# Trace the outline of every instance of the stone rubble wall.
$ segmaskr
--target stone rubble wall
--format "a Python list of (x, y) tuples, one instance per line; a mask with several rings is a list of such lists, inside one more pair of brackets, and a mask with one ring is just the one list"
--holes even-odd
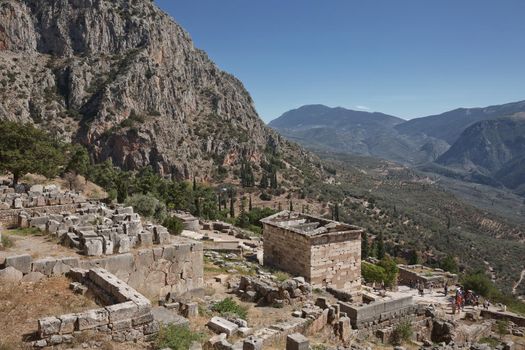
[(74, 337), (83, 331), (90, 330), (102, 333), (112, 340), (117, 342), (132, 341), (143, 339), (151, 339), (159, 331), (159, 325), (154, 320), (151, 311), (151, 304), (149, 300), (105, 269), (95, 268), (89, 270), (75, 269), (70, 272), (77, 281), (87, 285), (93, 292), (107, 294), (104, 298), (114, 300), (114, 304), (100, 308), (78, 313), (42, 318), (38, 320), (38, 335), (39, 339), (33, 342), (33, 346), (38, 347), (50, 346), (72, 341)]
[(19, 217), (21, 213), (26, 213), (32, 216), (42, 216), (50, 214), (54, 214), (73, 213), (79, 208), (80, 204), (76, 203), (71, 204), (59, 205), (36, 207), (31, 208), (13, 209), (0, 210), (0, 227), (10, 228), (19, 227)]
[(147, 246), (154, 244), (165, 244), (169, 242), (170, 235), (167, 229), (160, 225), (147, 224), (143, 225), (140, 216), (134, 212), (132, 207), (115, 206), (111, 208), (100, 202), (84, 203), (73, 213), (47, 214), (30, 214), (23, 211), (19, 213), (18, 226), (23, 227), (33, 227), (38, 228), (59, 239), (63, 244), (79, 250), (85, 255), (92, 256), (112, 255), (118, 253), (126, 253), (138, 245)]
[(7, 185), (0, 185), (0, 211), (12, 209), (26, 209), (43, 207), (78, 204), (85, 202), (87, 199), (77, 192), (71, 191), (62, 191), (55, 185), (49, 185), (45, 186), (41, 185), (33, 185), (28, 189), (23, 185), (21, 185), (16, 189)]

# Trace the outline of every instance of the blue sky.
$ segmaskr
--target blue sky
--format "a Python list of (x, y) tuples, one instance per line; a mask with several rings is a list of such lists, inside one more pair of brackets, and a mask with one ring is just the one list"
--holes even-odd
[(392, 114), (407, 119), (439, 113), (459, 107), (478, 107), (525, 99), (525, 0), (257, 0), (156, 0), (157, 4), (169, 14), (191, 34), (196, 46), (206, 51), (219, 67), (239, 78), (251, 94), (261, 117), (266, 121), (276, 118), (284, 112), (302, 105), (319, 103), (355, 109), (359, 108)]

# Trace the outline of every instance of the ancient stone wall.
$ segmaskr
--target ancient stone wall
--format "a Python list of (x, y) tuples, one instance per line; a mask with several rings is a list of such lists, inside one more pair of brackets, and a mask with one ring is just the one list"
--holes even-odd
[(151, 304), (149, 300), (125, 283), (104, 269), (96, 268), (88, 271), (79, 269), (75, 269), (70, 272), (73, 278), (82, 283), (87, 285), (96, 296), (101, 294), (101, 299), (112, 301), (108, 306), (83, 312), (42, 318), (38, 320), (38, 340), (32, 344), (36, 347), (42, 347), (60, 344), (64, 342), (71, 342), (77, 332), (89, 330), (100, 332), (112, 340), (120, 342), (137, 340), (150, 337), (158, 332), (159, 326), (154, 320), (151, 311)]
[(438, 288), (443, 287), (446, 282), (449, 286), (458, 283), (458, 276), (440, 269), (434, 269), (420, 265), (398, 265), (399, 272), (398, 277), (398, 283), (403, 285), (414, 286), (418, 283), (421, 283), (427, 287), (431, 282), (434, 288)]
[(53, 258), (49, 257), (33, 260), (30, 255), (10, 256), (0, 265), (0, 269), (12, 267), (20, 271), (25, 275), (32, 273), (40, 273), (46, 276), (53, 276), (62, 275), (77, 267), (85, 269), (98, 268), (103, 268), (114, 274), (128, 284), (150, 298), (163, 298), (169, 293), (180, 295), (184, 293), (203, 288), (203, 254), (202, 243), (179, 237), (175, 243), (163, 247), (147, 248), (124, 254), (114, 255), (96, 259), (81, 258), (77, 256)]
[(409, 296), (396, 299), (384, 301), (378, 301), (368, 304), (358, 306), (344, 302), (339, 301), (340, 308), (341, 312), (345, 312), (350, 319), (353, 328), (360, 329), (370, 327), (380, 322), (384, 322), (393, 319), (417, 313), (419, 307), (415, 304), (412, 296)]
[(288, 272), (294, 275), (303, 276), (309, 281), (311, 277), (311, 244), (308, 237), (272, 225), (264, 224), (264, 239), (263, 243), (264, 249), (264, 265), (276, 267)]
[(356, 291), (360, 289), (361, 281), (361, 232), (331, 233), (310, 237), (311, 247), (311, 266), (310, 283), (315, 286), (329, 286), (335, 289)]
[(76, 203), (73, 204), (57, 205), (37, 207), (30, 208), (12, 209), (0, 210), (0, 226), (8, 228), (18, 227), (18, 217), (21, 212), (26, 212), (31, 215), (40, 214), (58, 214), (66, 212), (71, 213), (75, 212), (79, 208), (80, 204)]
[(314, 287), (328, 287), (348, 291), (360, 289), (361, 281), (361, 231), (338, 232), (314, 235), (302, 234), (264, 223), (264, 265), (277, 267), (294, 275), (304, 276)]

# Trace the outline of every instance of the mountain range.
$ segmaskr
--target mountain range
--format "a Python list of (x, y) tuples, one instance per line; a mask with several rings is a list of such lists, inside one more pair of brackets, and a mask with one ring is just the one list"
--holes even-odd
[(286, 137), (316, 151), (339, 153), (348, 153), (376, 157), (395, 161), (427, 171), (460, 178), (464, 180), (497, 186), (505, 186), (520, 193), (525, 193), (525, 128), (525, 101), (501, 105), (479, 108), (462, 108), (436, 115), (406, 121), (398, 117), (381, 113), (349, 110), (340, 107), (332, 108), (321, 105), (308, 105), (287, 112), (268, 124)]

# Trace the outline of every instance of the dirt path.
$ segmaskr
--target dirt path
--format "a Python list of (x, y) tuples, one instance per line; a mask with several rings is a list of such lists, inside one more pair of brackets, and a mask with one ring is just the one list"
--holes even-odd
[(521, 273), (520, 278), (513, 286), (512, 290), (512, 294), (514, 295), (516, 294), (516, 290), (517, 288), (525, 278), (525, 268)]

